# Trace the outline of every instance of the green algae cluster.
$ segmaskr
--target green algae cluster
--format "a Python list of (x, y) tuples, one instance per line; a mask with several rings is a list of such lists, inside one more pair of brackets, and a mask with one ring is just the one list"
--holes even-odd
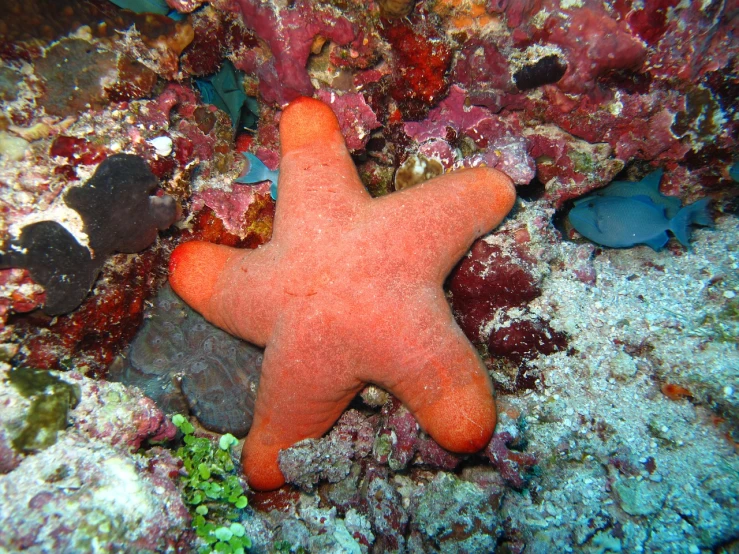
[(48, 371), (22, 367), (11, 369), (7, 375), (8, 382), (17, 389), (20, 394), (31, 401), (31, 405), (20, 432), (12, 441), (13, 446), (17, 451), (27, 453), (40, 451), (56, 443), (58, 432), (65, 429), (68, 425), (68, 414), (70, 410), (75, 408), (80, 399), (80, 389), (78, 385), (67, 383)]
[(218, 446), (214, 445), (207, 437), (194, 437), (194, 426), (183, 416), (178, 414), (172, 417), (172, 422), (183, 434), (183, 445), (178, 449), (176, 454), (183, 462), (186, 475), (180, 476), (184, 499), (193, 517), (192, 524), (195, 532), (207, 545), (198, 550), (199, 554), (215, 552), (242, 554), (251, 546), (251, 539), (245, 535), (245, 527), (236, 520), (240, 518), (247, 503), (243, 487), (237, 475), (230, 453), (231, 449), (238, 442), (233, 435), (226, 434), (221, 437)]

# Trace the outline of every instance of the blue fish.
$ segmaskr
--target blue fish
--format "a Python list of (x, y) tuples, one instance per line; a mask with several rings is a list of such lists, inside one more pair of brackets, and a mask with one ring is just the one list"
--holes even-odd
[[(679, 198), (675, 197), (665, 196), (659, 192), (659, 187), (663, 172), (661, 168), (648, 174), (641, 180), (637, 182), (625, 181), (614, 181), (604, 188), (596, 190), (592, 194), (598, 196), (610, 196), (627, 197), (644, 196), (649, 197), (654, 204), (665, 208), (665, 213), (668, 219), (672, 219), (678, 212), (681, 208), (682, 203)], [(575, 205), (591, 197), (586, 195), (586, 197), (575, 201)]]
[(733, 164), (729, 170), (729, 174), (731, 178), (735, 181), (739, 181), (739, 162), (737, 162)]
[(277, 200), (277, 187), (279, 170), (270, 170), (261, 160), (251, 153), (242, 153), (249, 163), (249, 167), (247, 173), (234, 181), (241, 184), (254, 184), (266, 181), (271, 181), (270, 194), (273, 200)]
[(704, 198), (682, 208), (671, 218), (666, 217), (666, 207), (656, 204), (649, 196), (639, 195), (630, 197), (614, 196), (590, 196), (579, 201), (569, 213), (569, 221), (578, 233), (598, 244), (615, 248), (625, 248), (640, 244), (645, 244), (658, 251), (669, 241), (667, 230), (671, 231), (680, 243), (687, 247), (689, 243), (692, 224), (713, 225), (707, 208), (711, 198)]
[(122, 8), (127, 9), (136, 13), (152, 13), (162, 15), (166, 15), (174, 20), (179, 21), (185, 18), (186, 14), (181, 14), (167, 6), (166, 0), (111, 0), (112, 3)]

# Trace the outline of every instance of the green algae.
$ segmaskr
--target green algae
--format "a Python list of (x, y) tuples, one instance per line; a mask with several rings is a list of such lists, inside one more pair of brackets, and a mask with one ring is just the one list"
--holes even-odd
[(595, 173), (597, 168), (592, 156), (586, 152), (576, 150), (572, 150), (569, 154), (570, 159), (573, 161), (575, 171), (582, 174), (590, 174)]
[(206, 544), (197, 550), (199, 554), (208, 554), (212, 552), (220, 552), (242, 554), (251, 547), (251, 539), (246, 536), (244, 526), (239, 521), (248, 502), (231, 456), (231, 449), (239, 443), (231, 434), (222, 435), (216, 447), (207, 437), (195, 437), (193, 425), (181, 414), (177, 414), (172, 417), (172, 422), (183, 434), (182, 440), (183, 444), (177, 451), (176, 455), (182, 460), (185, 472), (180, 477), (183, 496), (192, 516), (192, 525), (196, 535)]
[(22, 428), (16, 437), (12, 441), (13, 447), (20, 452), (36, 452), (55, 444), (58, 432), (65, 429), (68, 425), (68, 412), (78, 404), (80, 397), (80, 389), (78, 385), (67, 383), (48, 371), (32, 369), (25, 367), (11, 369), (7, 374), (7, 378), (20, 394), (31, 401), (31, 405)]

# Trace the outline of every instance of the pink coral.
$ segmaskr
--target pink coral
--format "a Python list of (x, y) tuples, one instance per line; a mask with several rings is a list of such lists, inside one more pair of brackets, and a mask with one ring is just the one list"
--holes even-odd
[(193, 194), (192, 212), (197, 212), (205, 206), (211, 208), (218, 218), (222, 220), (226, 231), (240, 236), (245, 225), (247, 212), (257, 195), (269, 194), (269, 183), (257, 185), (249, 185), (233, 184), (231, 191), (212, 188)]
[(627, 26), (613, 19), (601, 11), (587, 8), (559, 11), (549, 17), (544, 26), (542, 40), (560, 47), (565, 51), (568, 63), (567, 71), (558, 85), (564, 92), (579, 93), (585, 92), (595, 87), (595, 79), (606, 71), (638, 67), (645, 57), (647, 52), (644, 44), (638, 37), (634, 37)]
[(354, 152), (364, 149), (369, 139), (371, 130), (381, 126), (375, 114), (367, 104), (362, 93), (346, 93), (342, 94), (323, 90), (319, 90), (316, 95), (321, 100), (330, 106), (338, 118), (342, 133), (349, 149)]
[[(257, 0), (236, 0), (247, 27), (255, 32), (257, 36), (266, 42), (273, 56), (271, 60), (259, 65), (257, 72), (260, 82), (260, 93), (265, 101), (271, 103), (285, 104), (301, 95), (311, 96), (315, 90), (305, 69), (314, 39), (318, 35), (342, 45), (350, 43), (357, 35), (357, 30), (351, 22), (328, 6), (304, 0), (299, 0), (287, 8), (278, 8), (270, 3), (264, 3)], [(237, 61), (236, 66), (241, 67)]]

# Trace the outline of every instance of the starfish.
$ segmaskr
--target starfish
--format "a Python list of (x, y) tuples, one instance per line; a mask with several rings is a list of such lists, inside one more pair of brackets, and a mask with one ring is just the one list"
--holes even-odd
[(271, 490), (285, 483), (278, 465), (278, 452), (305, 438), (317, 438), (329, 430), (354, 397), (368, 383), (376, 384), (396, 396), (415, 416), (423, 430), (446, 449), (464, 454), (478, 451), (489, 442), (497, 421), (491, 381), (476, 351), (455, 322), (442, 288), (445, 278), (475, 240), (498, 225), (515, 203), (515, 190), (509, 177), (494, 169), (481, 167), (452, 172), (399, 192), (373, 199), (363, 187), (332, 110), (320, 101), (302, 97), (289, 104), (280, 119), (281, 154), (279, 192), (271, 242), (255, 250), (243, 250), (197, 241), (180, 244), (171, 255), (169, 280), (176, 293), (212, 323), (238, 337), (266, 348), (252, 425), (242, 450), (242, 467), (252, 489)]

